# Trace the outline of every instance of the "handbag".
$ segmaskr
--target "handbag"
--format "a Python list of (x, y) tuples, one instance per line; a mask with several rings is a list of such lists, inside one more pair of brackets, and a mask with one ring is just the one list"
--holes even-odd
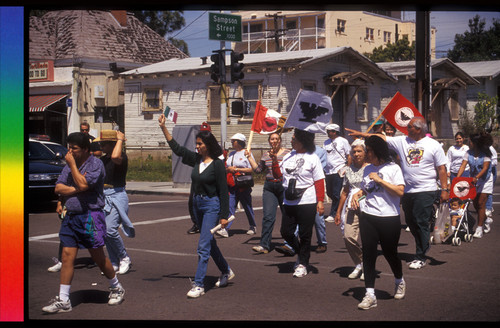
[(285, 198), (288, 200), (295, 200), (300, 199), (303, 195), (307, 188), (296, 188), (296, 180), (297, 179), (293, 178), (289, 180), (288, 186), (285, 191)]
[(254, 186), (254, 182), (253, 177), (252, 175), (248, 175), (238, 174), (240, 175), (235, 175), (234, 178), (236, 187), (244, 189), (245, 188), (250, 188)]

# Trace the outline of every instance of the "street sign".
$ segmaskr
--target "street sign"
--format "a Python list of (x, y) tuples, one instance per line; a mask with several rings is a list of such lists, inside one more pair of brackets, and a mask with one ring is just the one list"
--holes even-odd
[(66, 101), (66, 107), (72, 107), (72, 98), (67, 98)]
[(224, 14), (220, 13), (209, 13), (209, 40), (229, 41), (236, 42), (236, 41), (241, 42), (242, 38), (241, 26), (242, 26), (241, 20), (241, 16), (237, 15)]

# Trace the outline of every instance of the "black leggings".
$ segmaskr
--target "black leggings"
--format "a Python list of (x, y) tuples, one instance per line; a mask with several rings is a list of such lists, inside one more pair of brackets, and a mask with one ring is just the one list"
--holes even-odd
[(377, 247), (379, 241), (383, 254), (390, 266), (395, 278), (402, 279), (402, 263), (398, 256), (397, 249), (400, 237), (401, 227), (400, 216), (384, 217), (378, 217), (362, 212), (359, 221), (363, 255), (363, 270), (365, 278), (365, 288), (374, 288), (376, 275), (375, 268), (377, 253)]
[[(280, 231), (282, 236), (285, 240), (294, 250), (298, 256), (299, 264), (306, 266), (309, 264), (311, 240), (312, 238), (312, 231), (316, 216), (317, 204), (294, 205), (284, 205), (284, 210), (282, 214), (282, 223)], [(299, 228), (298, 237), (295, 234), (297, 224)]]

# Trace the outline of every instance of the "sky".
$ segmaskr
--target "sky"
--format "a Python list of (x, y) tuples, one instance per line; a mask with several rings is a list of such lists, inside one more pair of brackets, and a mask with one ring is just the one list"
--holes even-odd
[[(468, 21), (477, 14), (486, 21), (486, 30), (492, 25), (492, 18), (500, 19), (500, 12), (496, 11), (483, 12), (463, 11), (431, 11), (430, 16), (431, 26), (437, 28), (436, 37), (436, 57), (439, 58), (446, 56), (446, 51), (454, 47), (454, 40), (455, 34), (462, 34), (468, 30)], [(172, 36), (177, 39), (184, 39), (187, 43), (191, 57), (211, 56), (213, 50), (220, 49), (220, 41), (208, 40), (208, 11), (201, 10), (199, 11), (184, 11), (184, 16), (186, 23), (185, 27), (180, 31), (173, 32)], [(415, 12), (404, 11), (401, 17), (407, 20), (415, 20)], [(230, 48), (230, 42), (226, 42), (226, 48)]]

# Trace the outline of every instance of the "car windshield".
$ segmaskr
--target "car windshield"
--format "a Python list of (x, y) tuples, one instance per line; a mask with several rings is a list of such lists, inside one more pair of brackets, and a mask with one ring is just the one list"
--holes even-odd
[(55, 158), (55, 154), (46, 147), (40, 143), (36, 142), (31, 142), (30, 140), (29, 145), (29, 160), (54, 160)]
[(45, 147), (46, 146), (56, 154), (59, 153), (64, 157), (68, 151), (69, 150), (65, 147), (59, 144), (49, 143), (44, 143)]

